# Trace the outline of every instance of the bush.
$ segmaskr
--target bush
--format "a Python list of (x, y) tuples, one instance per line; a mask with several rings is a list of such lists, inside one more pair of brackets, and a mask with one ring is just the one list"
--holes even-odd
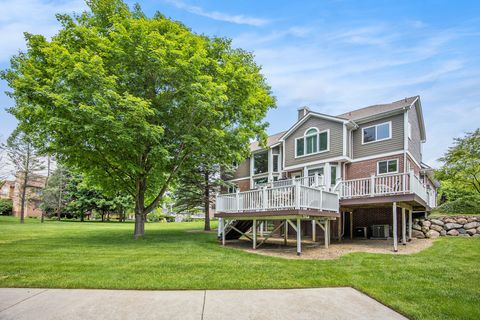
[(0, 199), (0, 215), (10, 215), (12, 214), (13, 206), (12, 200), (8, 199)]
[(455, 214), (480, 214), (480, 196), (474, 195), (470, 195), (468, 196), (464, 196), (457, 199), (453, 201), (446, 202), (438, 207), (439, 211), (446, 213)]

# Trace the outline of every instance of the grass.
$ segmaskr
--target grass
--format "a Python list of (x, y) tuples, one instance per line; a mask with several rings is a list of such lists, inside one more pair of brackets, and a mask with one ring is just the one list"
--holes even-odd
[(0, 217), (0, 287), (96, 288), (135, 289), (216, 289), (293, 288), (337, 286), (351, 286), (362, 291), (407, 316), (416, 319), (480, 319), (480, 238), (439, 238), (432, 247), (417, 254), (401, 255), (355, 253), (346, 255), (336, 260), (321, 261), (309, 260), (290, 260), (247, 253), (237, 249), (219, 246), (214, 233), (185, 232), (192, 229), (201, 229), (201, 223), (151, 223), (147, 225), (145, 238), (136, 241), (132, 239), (133, 223), (63, 222), (49, 221), (43, 224), (29, 218), (23, 226), (11, 217)]

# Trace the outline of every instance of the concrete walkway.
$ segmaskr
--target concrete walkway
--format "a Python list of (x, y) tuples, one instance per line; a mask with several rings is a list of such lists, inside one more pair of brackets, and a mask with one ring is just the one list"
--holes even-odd
[(209, 320), (214, 319), (263, 319), (387, 319), (407, 319), (396, 312), (354, 289), (346, 288), (294, 289), (282, 290), (229, 290), (163, 291), (103, 290), (63, 289), (30, 289), (10, 288), (0, 289), (0, 320), (10, 319), (67, 319), (71, 320), (82, 319), (183, 319)]

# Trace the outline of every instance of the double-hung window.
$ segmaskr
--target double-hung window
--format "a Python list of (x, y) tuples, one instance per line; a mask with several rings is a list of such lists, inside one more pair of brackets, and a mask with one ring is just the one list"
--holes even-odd
[(398, 160), (396, 159), (392, 159), (394, 160), (389, 160), (381, 161), (377, 162), (377, 174), (382, 174), (397, 173), (398, 171)]
[(387, 122), (379, 124), (363, 128), (362, 131), (362, 144), (365, 144), (378, 141), (386, 140), (391, 138), (391, 122)]
[(254, 175), (260, 174), (269, 172), (268, 171), (268, 153), (267, 151), (264, 151), (256, 153), (253, 156), (253, 171)]
[(296, 157), (318, 153), (328, 151), (328, 130), (323, 131), (319, 132), (319, 130), (315, 128), (311, 128), (305, 131), (305, 135), (295, 140), (295, 153)]

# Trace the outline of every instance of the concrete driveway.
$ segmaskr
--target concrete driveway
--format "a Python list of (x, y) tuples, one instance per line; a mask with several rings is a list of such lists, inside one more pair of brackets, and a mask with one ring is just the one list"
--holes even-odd
[(338, 288), (293, 289), (281, 290), (222, 290), (166, 291), (102, 290), (70, 289), (32, 289), (10, 288), (0, 289), (0, 320), (10, 319), (67, 319), (71, 320), (82, 319), (183, 319), (209, 320), (218, 319), (327, 319), (407, 319), (401, 315), (371, 298), (352, 288)]

